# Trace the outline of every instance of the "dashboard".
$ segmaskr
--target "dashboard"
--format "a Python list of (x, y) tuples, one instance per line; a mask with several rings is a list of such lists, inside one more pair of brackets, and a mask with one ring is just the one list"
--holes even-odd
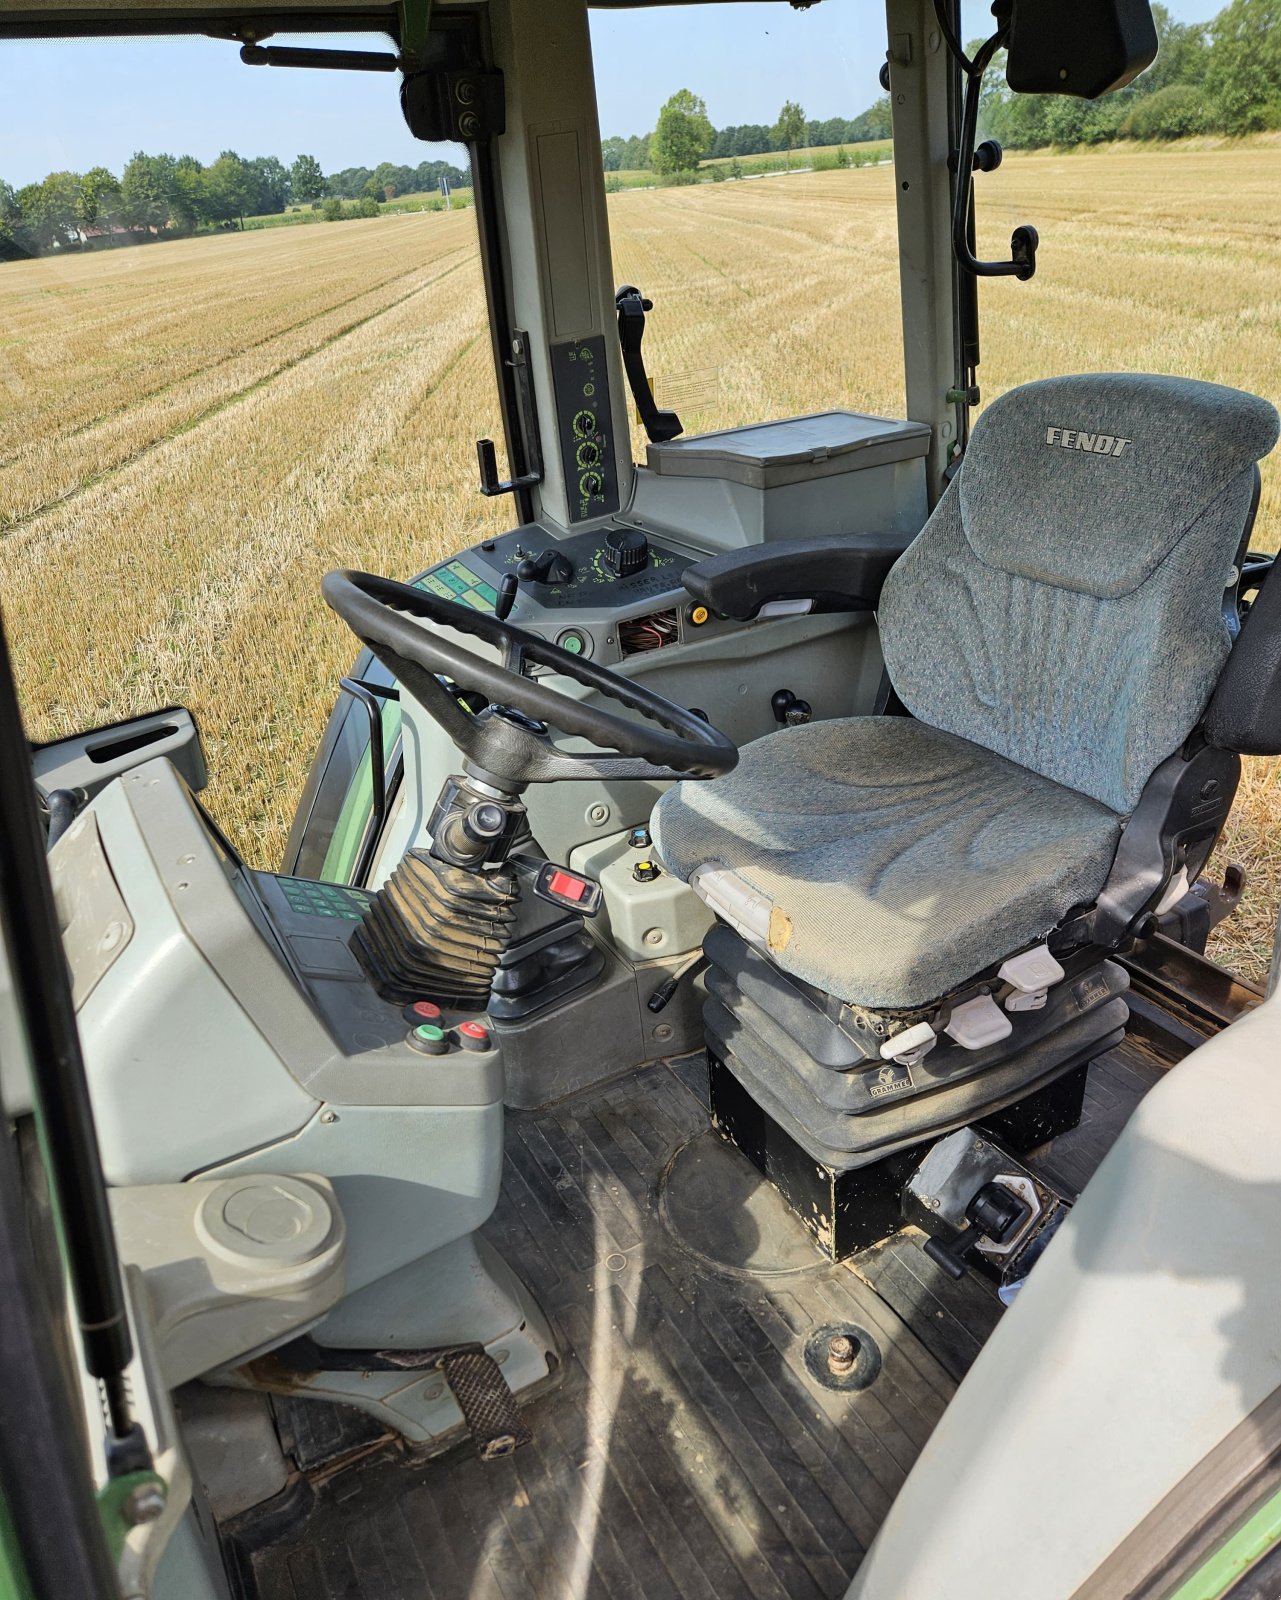
[(606, 663), (682, 641), (695, 631), (719, 626), (706, 607), (693, 603), (681, 584), (684, 571), (700, 559), (621, 521), (561, 539), (534, 523), (481, 543), (431, 568), (416, 582), (438, 597), (493, 613), (505, 579), (516, 584), (516, 596), (510, 620), (576, 654), (594, 657)]

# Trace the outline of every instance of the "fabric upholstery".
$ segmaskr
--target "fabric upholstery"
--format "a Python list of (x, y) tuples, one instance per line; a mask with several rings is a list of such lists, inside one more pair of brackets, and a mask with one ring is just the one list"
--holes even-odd
[(653, 816), (654, 846), (667, 869), (685, 878), (707, 862), (731, 868), (746, 885), (774, 902), (770, 955), (787, 972), (849, 1002), (882, 1010), (928, 1004), (993, 962), (1040, 939), (1072, 905), (1093, 900), (1108, 873), (1119, 837), (1119, 818), (1107, 808), (964, 740), (907, 718), (868, 717), (816, 723), (784, 730), (744, 747), (734, 773), (708, 783), (682, 783), (662, 797)]
[(887, 668), (896, 691), (913, 716), (988, 748), (1123, 813), (1131, 810), (1154, 767), (1182, 744), (1204, 709), (1232, 642), (1222, 618), (1222, 598), (1250, 510), (1254, 463), (1276, 443), (1279, 418), (1268, 403), (1234, 390), (1188, 380), (1115, 374), (1050, 379), (1009, 392), (991, 405), (977, 422), (960, 472), (916, 541), (889, 574), (877, 611)]

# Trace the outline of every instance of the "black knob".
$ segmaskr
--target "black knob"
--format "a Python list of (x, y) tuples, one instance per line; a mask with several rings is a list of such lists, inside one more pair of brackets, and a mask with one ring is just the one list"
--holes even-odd
[(604, 550), (605, 565), (616, 576), (625, 577), (641, 571), (647, 566), (649, 558), (649, 545), (646, 535), (636, 530), (625, 530), (608, 535)]
[(656, 864), (648, 860), (636, 863), (631, 874), (635, 880), (642, 883), (652, 882), (660, 876), (660, 869)]
[(518, 581), (514, 574), (508, 573), (502, 577), (499, 587), (497, 601), (495, 605), (495, 616), (500, 620), (504, 620), (511, 612), (517, 595)]

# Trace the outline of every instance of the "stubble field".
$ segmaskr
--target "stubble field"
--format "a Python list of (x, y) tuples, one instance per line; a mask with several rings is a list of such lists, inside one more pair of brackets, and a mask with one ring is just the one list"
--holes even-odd
[[(215, 237), (0, 268), (0, 597), (31, 735), (42, 739), (175, 700), (196, 711), (210, 752), (210, 807), (254, 861), (273, 865), (353, 640), (319, 601), (319, 579), (331, 566), (351, 564), (405, 577), (510, 515), (475, 492), (474, 438), (498, 431), (471, 211)], [(1035, 222), (1044, 239), (1035, 283), (985, 285), (982, 376), (987, 397), (1028, 379), (1073, 370), (1145, 369), (1208, 378), (1277, 398), (1281, 368), (1281, 145), (1014, 158), (981, 185), (982, 243), (995, 254), (1018, 222)], [(616, 279), (639, 283), (658, 303), (646, 344), (661, 400), (680, 402), (688, 431), (841, 404), (896, 415), (903, 409), (892, 168), (887, 167), (611, 196)], [(1250, 761), (1224, 852), (1251, 868), (1247, 906), (1219, 937), (1218, 954), (1256, 978), (1266, 965), (1281, 886), (1278, 763)], [(1256, 545), (1281, 542), (1281, 470), (1268, 463)]]

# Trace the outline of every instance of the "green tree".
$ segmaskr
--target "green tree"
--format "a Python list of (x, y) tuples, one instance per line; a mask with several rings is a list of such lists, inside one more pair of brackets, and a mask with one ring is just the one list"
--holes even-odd
[(168, 224), (172, 200), (174, 161), (170, 156), (151, 156), (138, 151), (125, 167), (121, 182), (121, 209), (124, 220), (129, 225), (158, 229)]
[(16, 191), (6, 182), (0, 179), (0, 260), (28, 255), (30, 248), (23, 226), (22, 210)]
[(254, 214), (279, 214), (284, 212), (290, 196), (290, 173), (280, 160), (273, 156), (260, 157), (248, 161), (245, 165), (254, 191), (251, 206)]
[(1174, 21), (1164, 4), (1152, 4), (1152, 13), (1158, 37), (1159, 50), (1156, 60), (1135, 82), (1133, 89), (1137, 96), (1155, 93), (1172, 84), (1203, 84), (1209, 56), (1208, 25), (1204, 23), (1181, 24)]
[(24, 219), (34, 234), (36, 242), (42, 250), (79, 242), (79, 221), (80, 177), (75, 173), (63, 171), (50, 174), (38, 185), (33, 185), (22, 191), (18, 197), (29, 196), (24, 205)]
[(195, 157), (185, 154), (174, 162), (169, 177), (170, 225), (184, 232), (194, 232), (200, 224), (214, 220), (213, 211), (205, 169)]
[(295, 159), (290, 170), (290, 188), (292, 200), (304, 203), (321, 199), (325, 192), (325, 178), (320, 165), (314, 156), (300, 153)]
[(1217, 108), (1218, 123), (1226, 133), (1240, 134), (1281, 125), (1281, 0), (1232, 0), (1211, 23), (1211, 42), (1204, 79), (1205, 92)]
[(704, 101), (687, 89), (681, 89), (664, 104), (660, 111), (656, 128), (650, 139), (650, 159), (656, 172), (666, 175), (695, 170), (713, 142), (714, 131), (708, 118)]
[(101, 166), (96, 166), (83, 175), (80, 181), (77, 203), (77, 220), (83, 228), (102, 227), (111, 229), (120, 201), (120, 182), (109, 170)]
[(848, 137), (851, 142), (867, 142), (892, 138), (892, 111), (889, 95), (878, 99), (849, 125)]
[(233, 151), (224, 151), (205, 171), (205, 184), (210, 212), (213, 220), (224, 221), (239, 220), (242, 229), (245, 215), (251, 212), (256, 196), (256, 186), (249, 165)]
[(1137, 98), (1121, 129), (1126, 136), (1146, 140), (1176, 139), (1206, 132), (1211, 123), (1212, 109), (1203, 92), (1192, 83), (1171, 83), (1151, 94)]
[(773, 135), (778, 147), (786, 150), (789, 170), (792, 151), (804, 143), (806, 134), (806, 121), (804, 113), (799, 104), (788, 100), (783, 106), (773, 130)]

